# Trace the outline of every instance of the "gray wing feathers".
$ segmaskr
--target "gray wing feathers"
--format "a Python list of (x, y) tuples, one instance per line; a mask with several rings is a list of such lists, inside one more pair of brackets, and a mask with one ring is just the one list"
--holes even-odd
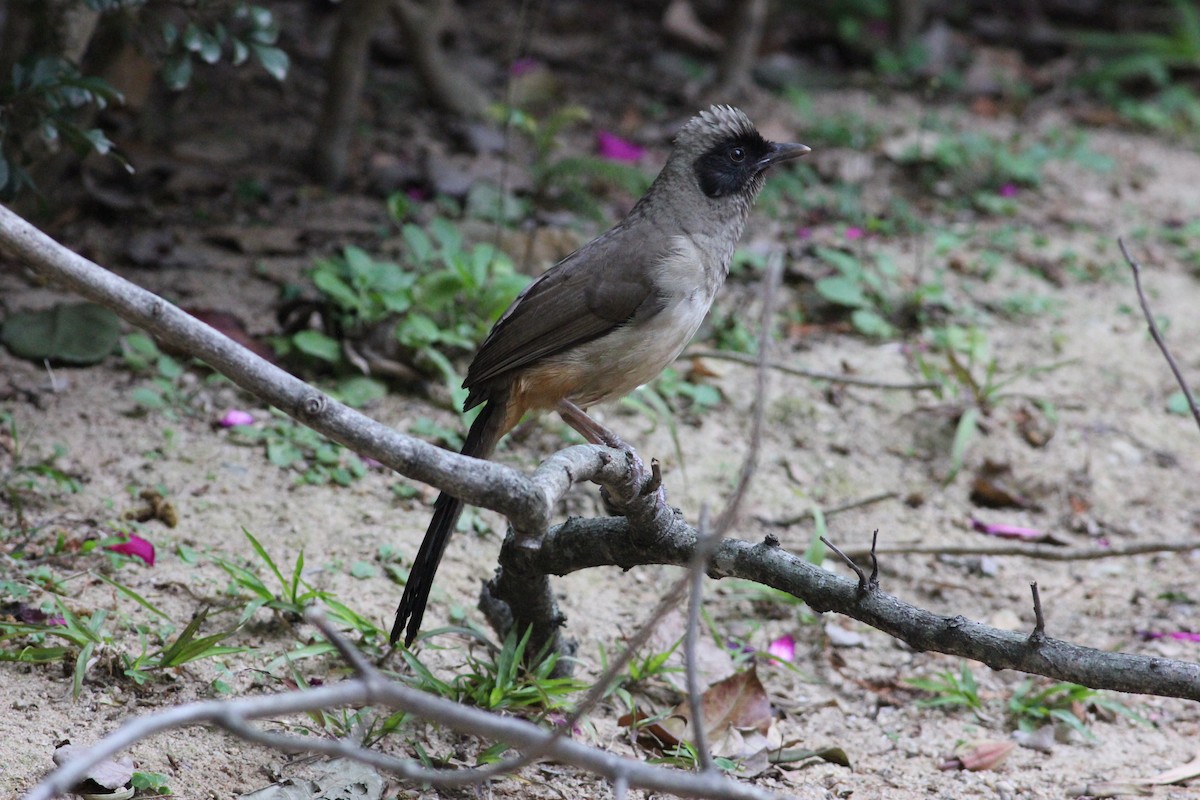
[(618, 228), (580, 249), (550, 269), (526, 289), (500, 319), (484, 341), (469, 368), (464, 387), (473, 388), (505, 373), (528, 365), (542, 358), (594, 339), (634, 318), (653, 313), (661, 302), (652, 282), (653, 266), (668, 253), (667, 241), (645, 242), (646, 246), (637, 248), (624, 246), (628, 228)]

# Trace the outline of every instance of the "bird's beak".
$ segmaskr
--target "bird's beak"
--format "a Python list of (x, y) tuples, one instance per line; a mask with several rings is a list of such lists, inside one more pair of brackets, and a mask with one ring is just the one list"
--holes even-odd
[(803, 144), (793, 143), (771, 143), (768, 152), (759, 162), (760, 168), (764, 169), (774, 164), (802, 156), (810, 152), (811, 148)]

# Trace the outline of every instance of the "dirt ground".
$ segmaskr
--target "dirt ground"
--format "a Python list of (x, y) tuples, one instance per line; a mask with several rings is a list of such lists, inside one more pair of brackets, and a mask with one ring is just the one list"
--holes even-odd
[[(970, 529), (970, 518), (1041, 529), (1076, 547), (1197, 539), (1198, 432), (1192, 419), (1165, 410), (1176, 385), (1145, 329), (1115, 237), (1126, 234), (1144, 263), (1147, 290), (1187, 375), (1200, 374), (1197, 266), (1164, 232), (1194, 220), (1200, 205), (1200, 156), (1189, 147), (1131, 132), (1086, 130), (1088, 152), (1112, 161), (1110, 170), (1065, 160), (1047, 164), (1043, 186), (1020, 193), (1013, 216), (940, 215), (936, 227), (958, 235), (952, 253), (939, 252), (933, 234), (867, 238), (853, 246), (893, 255), (902, 285), (939, 270), (954, 304), (972, 308), (1002, 375), (1055, 364), (1017, 377), (969, 444), (961, 472), (947, 483), (956, 407), (930, 393), (846, 386), (772, 373), (763, 461), (734, 535), (752, 541), (774, 532), (791, 549), (803, 552), (813, 535), (811, 520), (781, 528), (766, 522), (891, 491), (894, 498), (828, 517), (828, 537), (843, 546), (860, 548), (877, 528), (883, 545), (989, 546), (996, 541)], [(105, 571), (181, 622), (209, 603), (228, 603), (227, 579), (212, 557), (252, 558), (246, 528), (286, 570), (303, 550), (306, 578), (387, 627), (400, 591), (381, 571), (357, 578), (351, 568), (392, 544), (408, 562), (423, 535), (434, 493), (375, 470), (348, 487), (304, 485), (212, 424), (229, 407), (266, 411), (230, 388), (201, 386), (184, 414), (138, 413), (130, 393), (146, 381), (111, 358), (96, 368), (47, 370), (0, 351), (0, 410), (10, 414), (28, 455), (63, 447), (57, 466), (81, 479), (82, 490), (30, 511), (43, 536), (78, 541), (102, 535), (146, 487), (161, 487), (180, 512), (177, 528), (151, 520), (141, 530), (158, 547), (156, 565), (111, 567), (97, 554), (47, 559), (77, 609), (107, 608), (120, 635), (111, 646), (138, 651), (132, 626), (154, 618), (92, 574)], [(901, 681), (959, 669), (960, 660), (911, 650), (855, 622), (764, 602), (745, 587), (713, 583), (705, 605), (717, 630), (760, 649), (785, 634), (797, 640), (794, 670), (764, 663), (758, 667), (787, 739), (799, 747), (841, 746), (853, 767), (821, 763), (756, 777), (764, 786), (801, 798), (1059, 798), (1088, 783), (1142, 779), (1190, 761), (1199, 749), (1200, 711), (1193, 703), (1138, 696), (1118, 698), (1148, 723), (1085, 712), (1093, 738), (1066, 734), (1047, 753), (1019, 746), (995, 771), (938, 770), (959, 743), (1011, 736), (1004, 701), (1025, 677), (972, 665), (987, 713), (925, 708)], [(348, 242), (385, 254), (391, 246), (382, 199), (368, 191), (325, 193), (306, 186), (296, 168), (314, 99), (289, 88), (284, 115), (245, 101), (279, 89), (252, 80), (203, 93), (183, 113), (208, 119), (205, 126), (183, 126), (169, 156), (180, 159), (151, 207), (62, 218), (50, 228), (57, 238), (108, 268), (183, 305), (236, 311), (254, 334), (272, 333), (280, 285)], [(1194, 552), (1057, 563), (1020, 557), (896, 555), (882, 559), (883, 589), (933, 611), (1025, 630), (1033, 624), (1027, 584), (1040, 585), (1049, 635), (1097, 648), (1195, 660), (1197, 642), (1138, 635), (1194, 629), (1197, 558)], [(291, 670), (272, 661), (308, 640), (262, 610), (230, 641), (253, 651), (189, 665), (143, 687), (104, 671), (104, 654), (73, 702), (70, 668), (0, 663), (0, 796), (14, 796), (47, 771), (57, 742), (91, 743), (128, 718), (212, 694), (217, 679), (238, 695), (281, 690)], [(716, 409), (682, 417), (679, 461), (668, 428), (625, 406), (600, 412), (645, 454), (661, 458), (670, 501), (695, 522), (702, 504), (722, 501), (745, 454), (753, 371), (739, 364), (709, 359), (710, 381), (725, 398)], [(318, 768), (312, 761), (241, 744), (225, 734), (192, 728), (141, 742), (131, 753), (144, 770), (163, 773), (181, 798), (230, 798)], [(671, 568), (589, 570), (557, 581), (570, 635), (580, 642), (580, 674), (596, 676), (600, 647), (613, 652), (676, 574)], [(911, 341), (876, 343), (832, 324), (791, 329), (775, 352), (787, 364), (899, 382), (916, 380)], [(852, 110), (896, 138), (915, 131), (931, 110), (965, 127), (1001, 134), (1072, 126), (1059, 109), (1019, 121), (974, 118), (963, 110), (841, 89), (812, 95), (814, 116)], [(425, 627), (463, 618), (484, 625), (473, 601), (492, 569), (502, 526), (495, 514), (481, 514), (491, 532), (456, 535), (439, 574)], [(810, 244), (845, 245), (844, 224), (814, 225), (802, 240), (793, 219), (758, 212), (743, 243), (753, 251), (787, 253), (784, 316), (812, 292), (802, 277), (817, 272)], [(608, 784), (559, 765), (545, 764), (491, 786), (488, 797), (611, 797)], [(455, 427), (457, 417), (415, 393), (393, 392), (367, 412), (402, 431), (424, 417)], [(513, 436), (497, 457), (527, 469), (562, 444), (559, 424), (543, 419)], [(64, 297), (0, 259), (0, 292), (6, 312), (43, 308)], [(988, 463), (1005, 465), (1027, 508), (983, 509), (971, 500), (972, 481)], [(621, 708), (603, 705), (580, 737), (615, 752), (648, 758), (615, 723)], [(809, 121), (764, 95), (744, 107), (773, 137), (804, 130)], [(419, 725), (385, 741), (384, 749), (412, 755), (411, 740), (442, 754), (474, 745)], [(734, 278), (717, 308), (756, 319), (757, 282)], [(878, 151), (862, 196), (886, 198), (902, 177)], [(573, 89), (601, 127), (618, 126), (626, 106)], [(986, 280), (979, 273), (999, 230), (1016, 231)], [(1016, 317), (996, 311), (1014, 296), (1039, 298), (1043, 311)], [(570, 513), (598, 513), (595, 489), (579, 487), (567, 502)], [(427, 142), (438, 138), (433, 115), (417, 115), (405, 125)], [(1040, 447), (1021, 434), (1030, 414), (1053, 433)], [(248, 207), (234, 187), (255, 180), (270, 200)], [(315, 659), (295, 668), (311, 679), (335, 674), (334, 663)], [(383, 159), (399, 135), (376, 132), (364, 146)], [(430, 663), (450, 675), (462, 653), (430, 653)], [(284, 247), (266, 236), (231, 237), (230, 232), (294, 231)], [(154, 258), (138, 263), (131, 253), (163, 233)], [(1155, 797), (1192, 797), (1194, 788), (1158, 787)], [(392, 785), (387, 796), (426, 796), (419, 788)], [(836, 150), (810, 140), (816, 164)], [(666, 139), (651, 143), (651, 162), (665, 157)], [(26, 574), (6, 558), (0, 578)], [(1052, 281), (1028, 266), (1035, 262), (1056, 271)], [(382, 126), (398, 111), (371, 119)]]

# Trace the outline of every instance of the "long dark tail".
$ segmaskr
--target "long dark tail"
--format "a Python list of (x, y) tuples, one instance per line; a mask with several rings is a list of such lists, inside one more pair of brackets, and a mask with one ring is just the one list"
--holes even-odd
[[(405, 645), (411, 645), (419, 631), (436, 572), (446, 547), (464, 507), (464, 502), (442, 491), (436, 501), (434, 513), (411, 569), (390, 635), (390, 643), (395, 644), (403, 628)], [(471, 426), (461, 454), (486, 459), (491, 453), (505, 431), (499, 429), (505, 416), (505, 402), (501, 397), (488, 401)]]

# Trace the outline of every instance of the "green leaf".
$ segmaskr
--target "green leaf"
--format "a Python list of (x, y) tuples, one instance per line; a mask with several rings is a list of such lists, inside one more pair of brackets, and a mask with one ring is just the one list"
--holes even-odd
[(437, 324), (428, 316), (418, 313), (409, 313), (402, 321), (396, 330), (396, 337), (402, 344), (417, 349), (436, 342), (440, 337), (440, 330)]
[(201, 38), (201, 43), (198, 52), (201, 59), (206, 63), (211, 65), (216, 63), (220, 59), (221, 49), (220, 43), (216, 37), (211, 34), (206, 33), (202, 33)]
[(145, 409), (155, 411), (161, 410), (167, 407), (167, 403), (165, 399), (159, 391), (153, 388), (146, 386), (134, 388), (130, 395), (135, 404)]
[(402, 236), (408, 246), (412, 260), (418, 263), (422, 263), (429, 260), (433, 254), (433, 245), (428, 235), (421, 228), (414, 224), (407, 224), (402, 227)]
[(263, 44), (252, 43), (250, 47), (258, 61), (270, 75), (280, 81), (286, 78), (289, 68), (289, 58), (285, 51), (277, 47)]
[(966, 450), (975, 434), (979, 415), (979, 409), (975, 407), (971, 407), (964, 410), (957, 425), (951, 449), (950, 458), (951, 462), (950, 473), (946, 479), (946, 483), (952, 481), (964, 465)]
[(385, 384), (377, 379), (367, 376), (360, 375), (346, 378), (338, 382), (333, 392), (338, 399), (354, 408), (361, 408), (386, 396), (387, 388)]
[(356, 291), (334, 272), (336, 268), (331, 262), (323, 262), (312, 274), (311, 279), (316, 288), (325, 294), (339, 306), (346, 311), (358, 311), (361, 307), (361, 299)]
[(171, 90), (179, 91), (187, 87), (192, 77), (192, 65), (190, 53), (186, 51), (181, 51), (167, 57), (162, 65), (161, 74), (164, 81)]
[(854, 308), (861, 308), (869, 305), (866, 297), (859, 282), (845, 276), (839, 275), (821, 279), (816, 282), (815, 289), (823, 298), (832, 303), (843, 306)]
[(851, 321), (856, 330), (864, 335), (882, 339), (888, 338), (894, 335), (895, 329), (885, 318), (875, 311), (868, 309), (858, 308), (851, 313)]
[(1167, 400), (1166, 407), (1169, 413), (1183, 416), (1187, 416), (1191, 414), (1191, 410), (1186, 395), (1181, 391), (1177, 391), (1170, 395)]
[(58, 362), (85, 365), (98, 363), (116, 348), (120, 332), (119, 318), (107, 309), (92, 303), (71, 304), (59, 304), (43, 311), (16, 313), (8, 317), (0, 329), (0, 340), (15, 356), (37, 361), (47, 359)]
[(338, 363), (341, 359), (341, 345), (337, 340), (319, 331), (313, 330), (305, 330), (297, 333), (292, 337), (292, 341), (299, 350), (307, 355), (332, 363)]

